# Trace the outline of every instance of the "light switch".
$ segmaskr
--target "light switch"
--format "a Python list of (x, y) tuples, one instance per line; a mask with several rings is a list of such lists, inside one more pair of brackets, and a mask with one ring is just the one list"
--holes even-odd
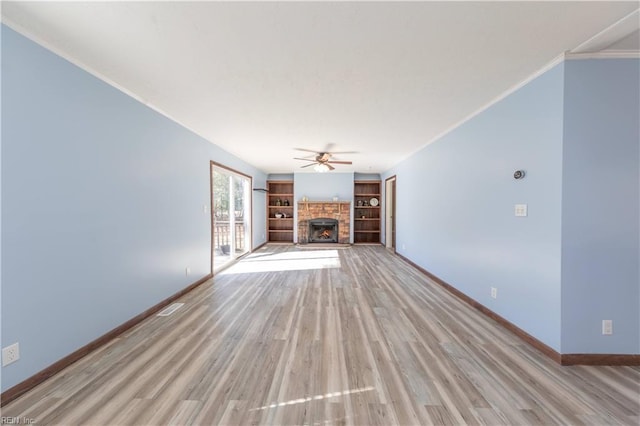
[(527, 215), (527, 204), (515, 204), (515, 216), (518, 217), (526, 217)]

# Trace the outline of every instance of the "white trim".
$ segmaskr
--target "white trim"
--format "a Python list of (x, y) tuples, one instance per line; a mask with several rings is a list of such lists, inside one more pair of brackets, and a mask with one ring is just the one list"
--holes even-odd
[(612, 24), (575, 48), (570, 52), (575, 53), (583, 53), (598, 52), (605, 49), (621, 39), (636, 31), (639, 27), (640, 17), (640, 9), (636, 9), (636, 10)]
[(495, 98), (485, 104), (477, 110), (448, 128), (431, 139), (420, 147), (398, 161), (396, 165), (419, 152), (427, 146), (437, 141), (466, 122), (477, 116), (523, 87), (531, 82), (557, 65), (567, 60), (596, 59), (640, 59), (640, 51), (618, 51), (613, 50), (590, 53), (563, 53), (547, 64), (517, 84), (511, 87)]
[(52, 44), (34, 35), (20, 25), (2, 15), (0, 22), (6, 25), (13, 30), (37, 44), (74, 65), (93, 76), (118, 90), (165, 117), (211, 143), (214, 143), (182, 122), (133, 92), (83, 63), (65, 53), (63, 50), (59, 49)]
[(504, 91), (499, 95), (488, 102), (466, 117), (450, 126), (445, 130), (427, 141), (427, 142), (398, 161), (396, 165), (417, 153), (432, 143), (437, 141), (466, 122), (477, 116), (523, 87), (528, 84), (560, 63), (564, 62), (566, 54), (563, 53), (529, 76), (520, 82)]
[(640, 59), (640, 51), (626, 51), (607, 50), (603, 51), (597, 52), (573, 53), (566, 53), (566, 59), (569, 60), (596, 59)]

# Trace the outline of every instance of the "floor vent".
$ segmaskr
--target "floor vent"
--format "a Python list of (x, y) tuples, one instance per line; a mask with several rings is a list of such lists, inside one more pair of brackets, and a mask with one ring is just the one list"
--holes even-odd
[(159, 314), (158, 312), (157, 316), (168, 316), (174, 313), (175, 312), (185, 304), (183, 303), (175, 303), (162, 310)]

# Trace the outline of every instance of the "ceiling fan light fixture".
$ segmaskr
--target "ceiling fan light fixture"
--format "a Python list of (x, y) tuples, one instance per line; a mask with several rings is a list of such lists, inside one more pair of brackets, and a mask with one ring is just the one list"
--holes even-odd
[(322, 164), (317, 164), (314, 166), (314, 170), (317, 172), (322, 173), (329, 171), (329, 167), (325, 164), (321, 163)]

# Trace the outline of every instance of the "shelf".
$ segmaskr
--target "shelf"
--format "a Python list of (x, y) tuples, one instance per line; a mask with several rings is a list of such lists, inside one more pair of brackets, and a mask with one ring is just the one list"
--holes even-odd
[(354, 243), (380, 243), (380, 220), (381, 210), (380, 205), (376, 206), (366, 205), (358, 205), (359, 201), (368, 203), (371, 198), (376, 198), (380, 203), (381, 199), (381, 181), (366, 181), (358, 180), (354, 182)]
[[(267, 181), (267, 189), (269, 193), (266, 198), (267, 210), (267, 216), (268, 242), (293, 242), (293, 227), (294, 189), (293, 181)], [(288, 217), (279, 218), (273, 217), (277, 212), (285, 213)], [(275, 205), (276, 200), (281, 200), (282, 204), (286, 200), (290, 205)]]
[(294, 242), (293, 241), (293, 231), (283, 231), (281, 232), (269, 231), (269, 242), (290, 243)]
[(355, 233), (354, 235), (355, 243), (358, 244), (380, 244), (380, 235), (375, 233)]

